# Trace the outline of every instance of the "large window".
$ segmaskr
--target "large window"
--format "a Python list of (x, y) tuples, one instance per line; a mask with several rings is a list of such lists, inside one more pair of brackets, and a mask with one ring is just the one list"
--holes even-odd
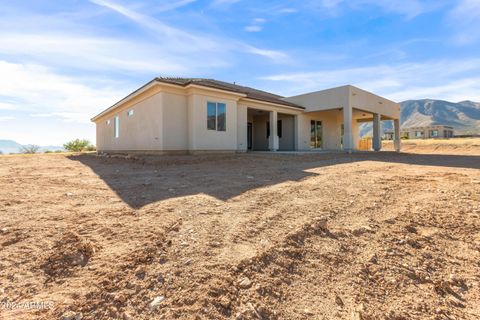
[(222, 131), (226, 131), (226, 104), (221, 103), (207, 102), (207, 129), (210, 130)]
[(433, 137), (438, 137), (438, 130), (431, 130), (430, 132), (430, 136)]
[(115, 116), (114, 121), (114, 137), (117, 138), (119, 137), (119, 116)]
[(417, 138), (421, 138), (423, 136), (423, 132), (421, 131), (415, 131), (415, 137)]

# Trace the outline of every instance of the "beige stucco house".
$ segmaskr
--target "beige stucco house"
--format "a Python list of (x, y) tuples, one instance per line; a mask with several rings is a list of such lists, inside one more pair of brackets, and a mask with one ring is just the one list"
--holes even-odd
[(158, 153), (185, 152), (245, 152), (251, 150), (278, 151), (337, 150), (353, 151), (359, 147), (359, 123), (371, 121), (374, 126), (374, 149), (378, 151), (381, 147), (380, 120), (393, 120), (396, 134), (395, 142), (396, 150), (400, 150), (399, 128), (400, 106), (396, 103), (350, 85), (286, 98), (273, 94), (251, 88), (209, 79), (163, 78), (156, 78), (93, 118), (96, 125), (97, 151), (102, 152), (153, 152)]

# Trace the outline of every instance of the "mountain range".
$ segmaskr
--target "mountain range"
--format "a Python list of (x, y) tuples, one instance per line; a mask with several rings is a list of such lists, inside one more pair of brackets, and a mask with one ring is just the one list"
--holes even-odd
[[(0, 140), (0, 152), (4, 154), (15, 153), (20, 153), (22, 148), (23, 147), (28, 145), (23, 145), (12, 140)], [(64, 150), (64, 148), (63, 147), (55, 146), (40, 146), (38, 152), (53, 151)]]
[[(421, 126), (440, 125), (447, 125), (453, 127), (455, 135), (464, 134), (480, 134), (480, 103), (469, 101), (464, 101), (456, 103), (442, 100), (423, 99), (421, 100), (408, 100), (400, 103), (401, 107), (401, 127), (404, 128)], [(360, 136), (372, 136), (372, 123), (365, 123), (360, 126)], [(382, 121), (382, 130), (389, 130), (393, 129), (393, 125), (392, 121)]]

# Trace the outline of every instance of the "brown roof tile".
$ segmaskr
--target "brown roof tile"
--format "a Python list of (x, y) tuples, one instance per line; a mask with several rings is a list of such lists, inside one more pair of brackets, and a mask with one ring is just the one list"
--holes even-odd
[(239, 85), (216, 80), (212, 79), (196, 78), (177, 78), (159, 77), (155, 79), (156, 81), (178, 85), (182, 86), (186, 86), (192, 84), (223, 90), (244, 94), (251, 99), (273, 103), (301, 109), (304, 109), (304, 107), (298, 105), (284, 100), (282, 100), (282, 96), (259, 90), (252, 88)]

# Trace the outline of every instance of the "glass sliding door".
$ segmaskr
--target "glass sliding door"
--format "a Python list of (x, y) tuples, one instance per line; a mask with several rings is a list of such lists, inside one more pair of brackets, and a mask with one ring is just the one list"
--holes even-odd
[(311, 149), (322, 148), (322, 123), (321, 121), (311, 120), (311, 140), (310, 145)]

